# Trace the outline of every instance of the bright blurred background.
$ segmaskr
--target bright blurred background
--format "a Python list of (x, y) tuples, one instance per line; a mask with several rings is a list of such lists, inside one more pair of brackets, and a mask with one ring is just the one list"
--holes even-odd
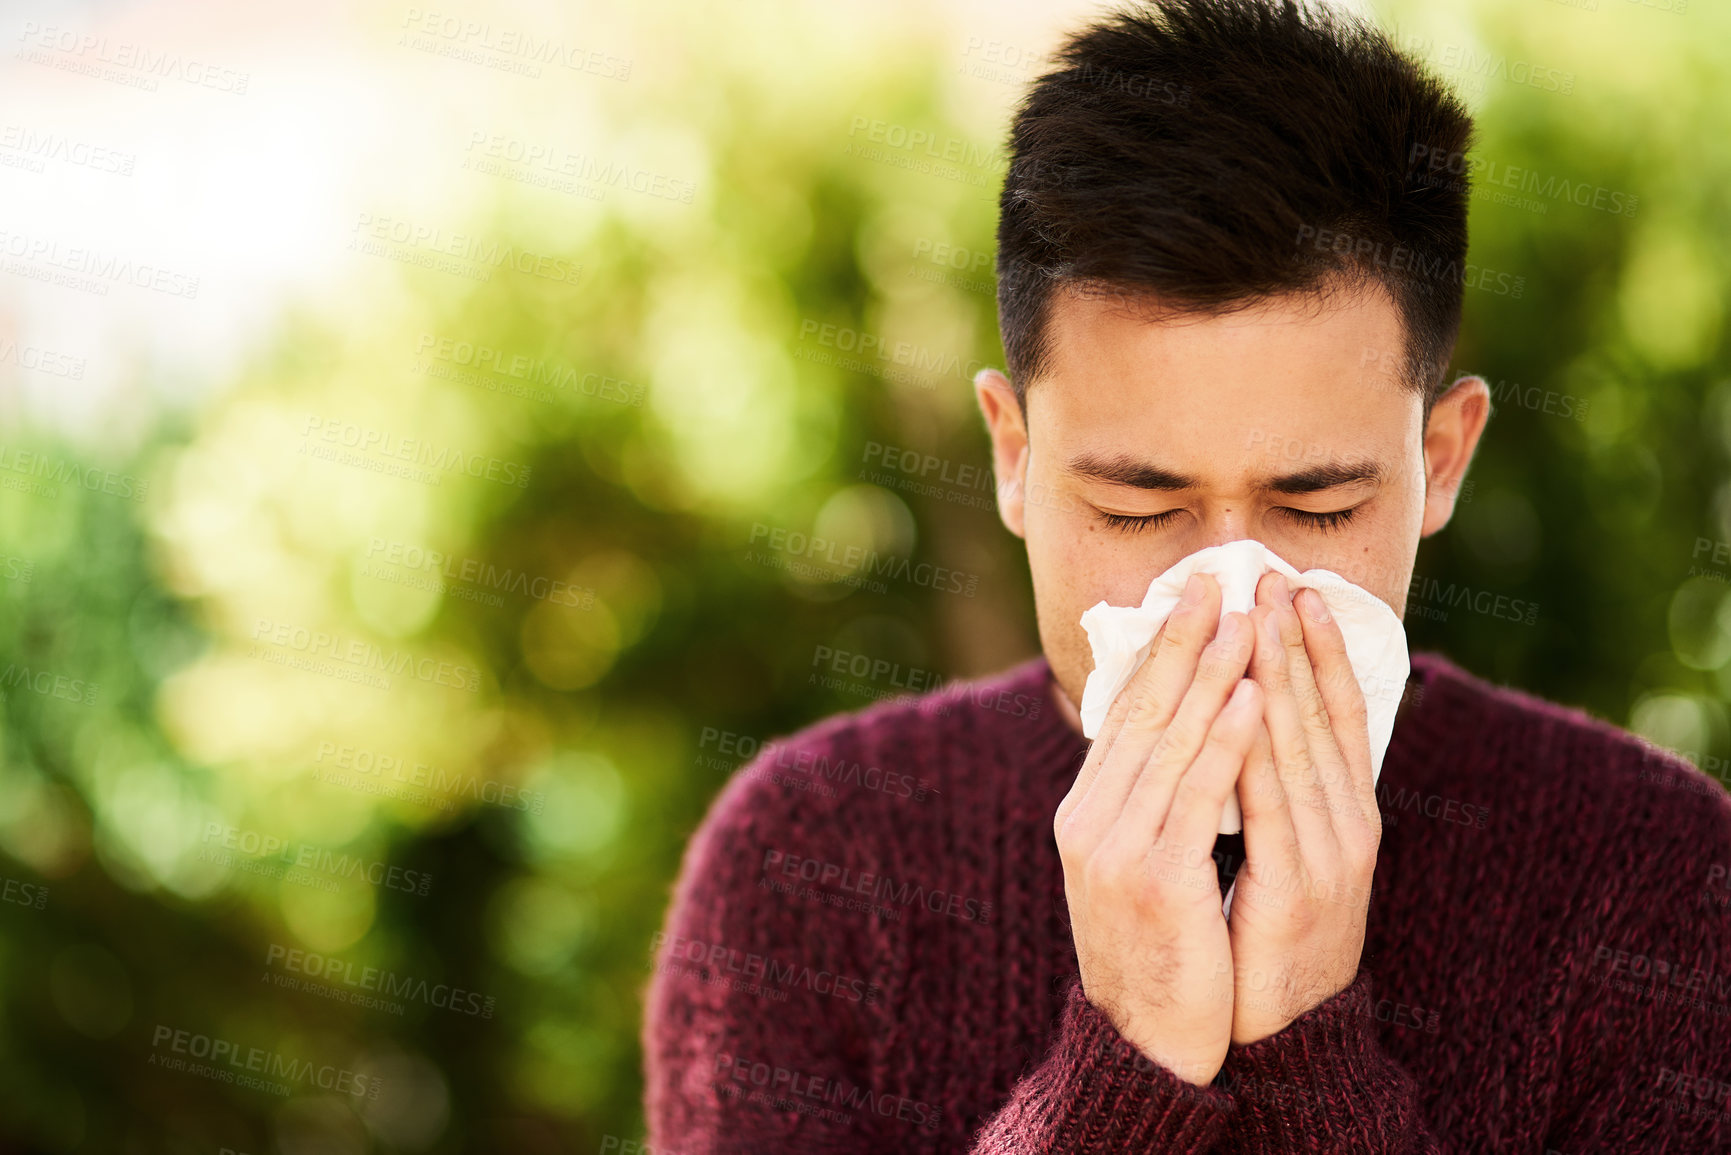
[[(1002, 668), (1037, 651), (1023, 559), (998, 521), (969, 371), (1000, 362), (991, 267), (1003, 134), (1018, 94), (1091, 3), (464, 3), (459, 9), (334, 0), (278, 6), (142, 0), (9, 7), (0, 86), (0, 1130), (18, 1149), (57, 1152), (567, 1152), (642, 1139), (638, 1027), (651, 950), (684, 842), (730, 771), (763, 740), (872, 700)], [(1635, 729), (1722, 777), (1731, 742), (1731, 363), (1724, 337), (1731, 290), (1731, 7), (1699, 0), (1417, 0), (1365, 8), (1458, 87), (1479, 116), (1471, 253), (1490, 287), (1469, 290), (1455, 370), (1487, 377), (1497, 406), (1454, 523), (1420, 548), (1411, 645)], [(934, 566), (950, 578), (854, 573), (846, 546)]]

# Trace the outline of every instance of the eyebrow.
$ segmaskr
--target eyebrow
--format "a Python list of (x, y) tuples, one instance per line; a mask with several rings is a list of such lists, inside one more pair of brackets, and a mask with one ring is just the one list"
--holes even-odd
[[(1084, 452), (1071, 458), (1066, 466), (1071, 472), (1106, 482), (1154, 491), (1185, 491), (1201, 488), (1199, 479), (1123, 454), (1107, 457)], [(1290, 473), (1260, 478), (1253, 487), (1261, 491), (1288, 494), (1305, 494), (1347, 485), (1367, 482), (1381, 484), (1385, 477), (1382, 465), (1367, 459), (1316, 464)]]

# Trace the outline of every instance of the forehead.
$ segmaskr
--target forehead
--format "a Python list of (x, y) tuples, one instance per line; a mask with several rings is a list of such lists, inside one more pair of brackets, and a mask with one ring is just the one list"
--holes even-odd
[(1398, 309), (1385, 292), (1375, 285), (1322, 297), (1276, 297), (1220, 315), (1184, 315), (1124, 300), (1062, 292), (1054, 296), (1048, 320), (1049, 370), (1026, 392), (1031, 436), (1065, 453), (1158, 454), (1193, 471), (1218, 471), (1242, 462), (1251, 472), (1266, 472), (1275, 457), (1312, 464), (1332, 458), (1376, 456), (1395, 453), (1417, 427), (1423, 403), (1400, 379), (1405, 356), (1404, 329)]

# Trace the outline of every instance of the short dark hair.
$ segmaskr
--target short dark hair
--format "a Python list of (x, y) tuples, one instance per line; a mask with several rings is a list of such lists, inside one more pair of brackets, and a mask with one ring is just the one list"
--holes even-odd
[(1448, 89), (1364, 20), (1289, 0), (1151, 0), (1114, 13), (1072, 37), (1026, 95), (1013, 120), (998, 230), (998, 311), (1010, 380), (1025, 409), (1026, 385), (1050, 369), (1047, 324), (1055, 291), (1101, 291), (1188, 313), (1219, 314), (1282, 294), (1317, 295), (1373, 283), (1385, 287), (1400, 311), (1405, 333), (1403, 383), (1421, 394), (1427, 417), (1459, 332), (1467, 238), (1468, 185), (1460, 178), (1426, 179), (1438, 167), (1419, 158), (1456, 158), (1445, 166), (1457, 174), (1474, 129), (1468, 111)]

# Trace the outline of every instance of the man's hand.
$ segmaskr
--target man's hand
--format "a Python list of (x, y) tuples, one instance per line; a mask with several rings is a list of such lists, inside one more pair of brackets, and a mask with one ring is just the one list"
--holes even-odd
[(1235, 788), (1263, 716), (1263, 698), (1258, 686), (1245, 676), (1253, 645), (1250, 620), (1239, 612), (1220, 617), (1221, 593), (1212, 575), (1197, 575), (1151, 645), (1150, 655), (1115, 701), (1074, 783), (1057, 810), (1054, 826), (1084, 993), (1128, 1041), (1181, 1078), (1198, 1085), (1208, 1085), (1224, 1062), (1234, 1027), (1232, 952), (1212, 852), (1226, 800)]
[(1245, 864), (1238, 876), (1229, 925), (1235, 990), (1231, 1042), (1242, 1046), (1273, 1034), (1352, 983), (1361, 961), (1369, 899), (1382, 826), (1373, 787), (1365, 703), (1338, 627), (1314, 589), (1301, 590), (1295, 601), (1283, 576), (1270, 571), (1257, 585), (1257, 606), (1249, 615), (1255, 627), (1255, 654), (1249, 670), (1264, 694), (1264, 719), (1237, 788), (1244, 820)]

